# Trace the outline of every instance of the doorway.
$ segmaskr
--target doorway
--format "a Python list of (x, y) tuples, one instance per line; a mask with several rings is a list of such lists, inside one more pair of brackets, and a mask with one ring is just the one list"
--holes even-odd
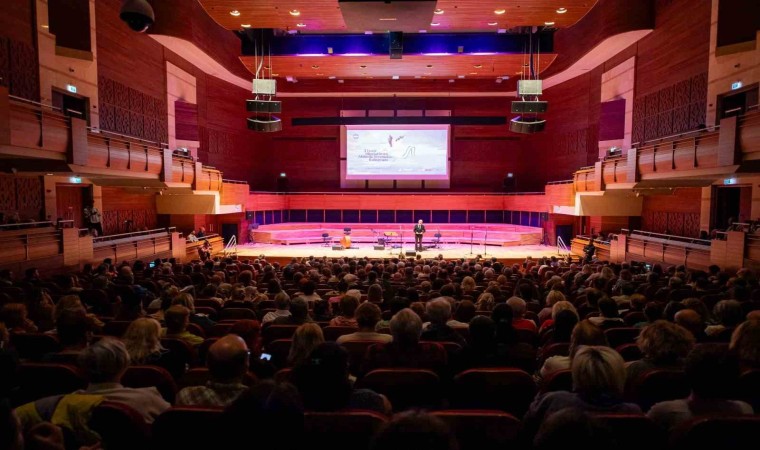
[(221, 233), (225, 244), (229, 242), (232, 236), (238, 236), (239, 224), (237, 223), (222, 223), (221, 226)]
[(87, 185), (69, 184), (56, 184), (56, 209), (57, 215), (56, 220), (69, 220), (73, 221), (73, 226), (80, 229), (85, 227), (84, 214), (83, 210), (85, 205), (89, 204), (92, 198), (92, 192), (91, 187)]
[(716, 186), (713, 188), (712, 205), (712, 218), (711, 216), (712, 229), (726, 230), (730, 222), (733, 223), (745, 223), (751, 219), (751, 210), (752, 186)]
[(566, 246), (570, 247), (570, 243), (573, 238), (573, 224), (568, 224), (566, 225), (556, 225), (555, 230), (556, 235), (557, 239), (561, 238), (564, 242)]
[(717, 99), (717, 104), (716, 125), (718, 125), (721, 119), (729, 117), (742, 115), (751, 109), (757, 109), (758, 105), (758, 83), (753, 84), (740, 89), (719, 95)]
[(85, 120), (89, 126), (89, 98), (58, 89), (54, 87), (53, 90), (53, 106), (60, 109), (64, 115)]

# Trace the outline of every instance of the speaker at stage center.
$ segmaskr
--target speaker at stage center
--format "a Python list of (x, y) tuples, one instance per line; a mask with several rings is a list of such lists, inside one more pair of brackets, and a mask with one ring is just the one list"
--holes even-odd
[(341, 245), (333, 245), (332, 248), (332, 250), (344, 250), (344, 247)]
[(406, 256), (416, 256), (416, 251), (413, 251), (407, 250), (405, 253)]
[(374, 245), (374, 250), (385, 250), (385, 246), (383, 245)]

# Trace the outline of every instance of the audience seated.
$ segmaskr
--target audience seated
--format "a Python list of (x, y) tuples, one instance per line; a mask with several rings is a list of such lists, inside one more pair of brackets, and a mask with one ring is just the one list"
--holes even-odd
[(742, 370), (756, 369), (760, 369), (760, 319), (759, 319), (748, 320), (737, 326), (732, 335), (729, 347), (737, 356)]
[(513, 326), (517, 329), (523, 329), (535, 331), (537, 332), (538, 328), (536, 324), (533, 320), (525, 319), (524, 315), (527, 309), (527, 305), (526, 301), (519, 297), (512, 297), (507, 300), (507, 305), (511, 307), (513, 311)]
[(381, 312), (379, 307), (374, 303), (368, 301), (361, 304), (356, 310), (355, 315), (359, 329), (357, 332), (343, 335), (338, 337), (336, 342), (339, 344), (352, 341), (373, 341), (383, 343), (387, 343), (392, 340), (392, 336), (376, 332), (375, 328), (381, 317)]
[(324, 335), (320, 326), (314, 323), (306, 323), (299, 326), (295, 331), (288, 356), (287, 361), (289, 366), (296, 366), (306, 362), (314, 348), (325, 342)]
[(451, 314), (451, 303), (448, 298), (440, 297), (426, 303), (426, 311), (429, 322), (427, 326), (423, 331), (420, 339), (424, 341), (455, 342), (463, 346), (466, 345), (465, 339), (448, 324)]
[(398, 414), (377, 433), (370, 446), (371, 450), (416, 450), (420, 449), (437, 450), (457, 450), (458, 446), (455, 436), (446, 424), (441, 419), (423, 411), (410, 410)]
[(545, 419), (538, 430), (533, 441), (533, 449), (538, 450), (560, 450), (567, 449), (569, 444), (580, 447), (586, 450), (609, 450), (617, 448), (615, 439), (610, 430), (588, 412), (578, 408), (568, 407), (555, 412)]
[(349, 357), (348, 352), (336, 343), (326, 342), (316, 347), (304, 361), (293, 369), (293, 379), (301, 394), (305, 409), (316, 411), (335, 411), (343, 409), (357, 409), (374, 411), (384, 414), (390, 414), (391, 406), (385, 397), (368, 389), (354, 389), (348, 373)]
[(561, 391), (556, 391), (538, 395), (530, 407), (524, 418), (524, 425), (528, 433), (535, 433), (542, 422), (556, 412), (569, 407), (589, 412), (642, 412), (636, 404), (622, 402), (625, 380), (625, 370), (623, 358), (613, 349), (603, 346), (583, 346), (573, 355), (571, 368), (573, 385), (573, 392)]
[(312, 320), (308, 312), (308, 303), (306, 299), (302, 297), (296, 297), (290, 301), (290, 315), (275, 318), (271, 323), (277, 325), (300, 325), (305, 323), (312, 322)]
[(54, 353), (49, 353), (43, 356), (43, 361), (76, 364), (79, 356), (84, 349), (88, 346), (91, 336), (91, 323), (83, 309), (78, 310), (65, 310), (59, 316), (56, 323), (56, 334), (61, 347), (61, 351)]
[(190, 311), (186, 307), (179, 305), (169, 307), (165, 314), (165, 318), (166, 328), (162, 328), (161, 337), (180, 339), (193, 346), (200, 345), (204, 339), (187, 331), (187, 327), (189, 320)]
[(357, 321), (354, 316), (360, 300), (354, 295), (350, 295), (346, 294), (341, 297), (338, 303), (339, 307), (339, 314), (329, 321), (329, 326), (359, 327)]
[(130, 356), (131, 363), (135, 365), (155, 365), (165, 368), (175, 379), (179, 379), (186, 370), (186, 368), (183, 361), (175, 356), (171, 351), (162, 347), (160, 340), (161, 336), (161, 327), (158, 321), (152, 318), (140, 318), (132, 322), (127, 329), (122, 339)]
[(214, 406), (226, 406), (233, 402), (240, 394), (249, 388), (242, 382), (248, 370), (249, 351), (245, 341), (237, 335), (228, 335), (221, 338), (210, 347), (207, 357), (207, 366), (209, 370), (210, 379), (205, 386), (190, 386), (179, 391), (176, 397), (176, 405), (213, 407)]
[(262, 325), (267, 323), (272, 322), (276, 319), (282, 317), (286, 317), (291, 315), (290, 308), (290, 297), (284, 292), (278, 292), (275, 296), (274, 300), (275, 306), (275, 311), (268, 312), (262, 319)]
[(145, 388), (125, 388), (119, 382), (130, 362), (127, 350), (122, 342), (112, 337), (105, 337), (84, 350), (79, 357), (79, 363), (83, 373), (89, 382), (87, 388), (69, 395), (48, 397), (21, 406), (16, 410), (26, 430), (41, 422), (48, 422), (54, 419), (64, 421), (78, 427), (85, 427), (90, 410), (104, 400), (114, 401), (128, 405), (141, 414), (146, 423), (152, 423), (158, 415), (170, 407), (155, 387)]
[(545, 379), (556, 371), (570, 369), (574, 357), (579, 350), (585, 346), (608, 346), (607, 338), (601, 329), (587, 319), (577, 323), (572, 331), (569, 350), (569, 356), (556, 355), (546, 359), (538, 374), (541, 379)]
[(694, 348), (686, 359), (685, 368), (687, 378), (691, 386), (691, 394), (688, 398), (661, 402), (652, 406), (646, 415), (666, 430), (672, 430), (675, 426), (696, 416), (712, 414), (731, 415), (753, 414), (753, 410), (750, 405), (742, 401), (730, 399), (733, 392), (733, 387), (739, 375), (739, 361), (733, 353), (726, 351), (724, 346), (713, 344), (704, 344)]
[(628, 384), (634, 383), (642, 375), (649, 370), (658, 369), (680, 369), (684, 367), (684, 360), (694, 346), (695, 340), (692, 334), (686, 329), (676, 324), (663, 320), (659, 320), (641, 330), (636, 342), (643, 356), (640, 360), (628, 363), (626, 368)]

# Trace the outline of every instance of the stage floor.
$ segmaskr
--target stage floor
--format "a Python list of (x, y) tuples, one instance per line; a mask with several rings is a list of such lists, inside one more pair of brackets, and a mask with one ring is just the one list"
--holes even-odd
[[(349, 257), (360, 257), (379, 258), (398, 257), (402, 250), (398, 248), (379, 250), (375, 250), (371, 244), (360, 244), (344, 250), (333, 250), (320, 244), (308, 244), (288, 245), (255, 243), (253, 244), (238, 245), (237, 252), (239, 258), (254, 258), (264, 255), (270, 260), (284, 261), (294, 257), (328, 257), (332, 258)], [(441, 254), (445, 259), (470, 258), (479, 255), (489, 258), (494, 257), (500, 260), (513, 261), (521, 261), (528, 256), (535, 258), (546, 256), (559, 256), (556, 247), (537, 245), (505, 246), (493, 246), (473, 245), (471, 250), (470, 244), (450, 244), (442, 245), (440, 249), (432, 248), (420, 253), (423, 258), (433, 258)], [(413, 250), (413, 246), (405, 246), (402, 251)]]

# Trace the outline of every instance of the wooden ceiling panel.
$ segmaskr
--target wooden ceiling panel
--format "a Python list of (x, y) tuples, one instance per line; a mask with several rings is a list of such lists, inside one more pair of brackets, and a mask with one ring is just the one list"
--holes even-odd
[[(360, 56), (330, 56), (314, 57), (292, 56), (273, 56), (271, 60), (272, 72), (279, 78), (290, 76), (298, 78), (315, 78), (326, 79), (332, 75), (340, 79), (369, 78), (389, 78), (396, 76), (403, 78), (413, 78), (417, 76), (432, 79), (455, 79), (462, 75), (466, 78), (495, 78), (505, 76), (513, 77), (522, 72), (525, 59), (524, 55), (516, 54), (484, 55), (462, 55), (433, 56), (429, 55), (406, 55), (400, 60), (392, 60), (386, 55)], [(556, 54), (542, 54), (540, 60), (540, 70), (545, 70), (555, 58)], [(254, 70), (254, 57), (240, 57), (249, 70)]]
[[(437, 8), (443, 10), (443, 14), (433, 16), (430, 20), (440, 25), (428, 27), (428, 32), (475, 31), (484, 31), (521, 26), (543, 25), (547, 22), (554, 22), (556, 28), (564, 28), (573, 25), (589, 11), (599, 0), (437, 0)], [(347, 29), (337, 0), (199, 0), (211, 17), (224, 27), (231, 30), (241, 29), (241, 24), (249, 24), (253, 28), (267, 28), (299, 30), (304, 33), (343, 32), (361, 32), (365, 30), (351, 30)], [(233, 16), (229, 13), (234, 10), (240, 11), (240, 16)], [(493, 12), (500, 9), (506, 10), (504, 14), (497, 15)], [(288, 12), (292, 10), (300, 11), (300, 15), (294, 16)], [(558, 8), (566, 8), (566, 12), (562, 14), (557, 13)], [(306, 24), (303, 28), (296, 27), (298, 23)]]

